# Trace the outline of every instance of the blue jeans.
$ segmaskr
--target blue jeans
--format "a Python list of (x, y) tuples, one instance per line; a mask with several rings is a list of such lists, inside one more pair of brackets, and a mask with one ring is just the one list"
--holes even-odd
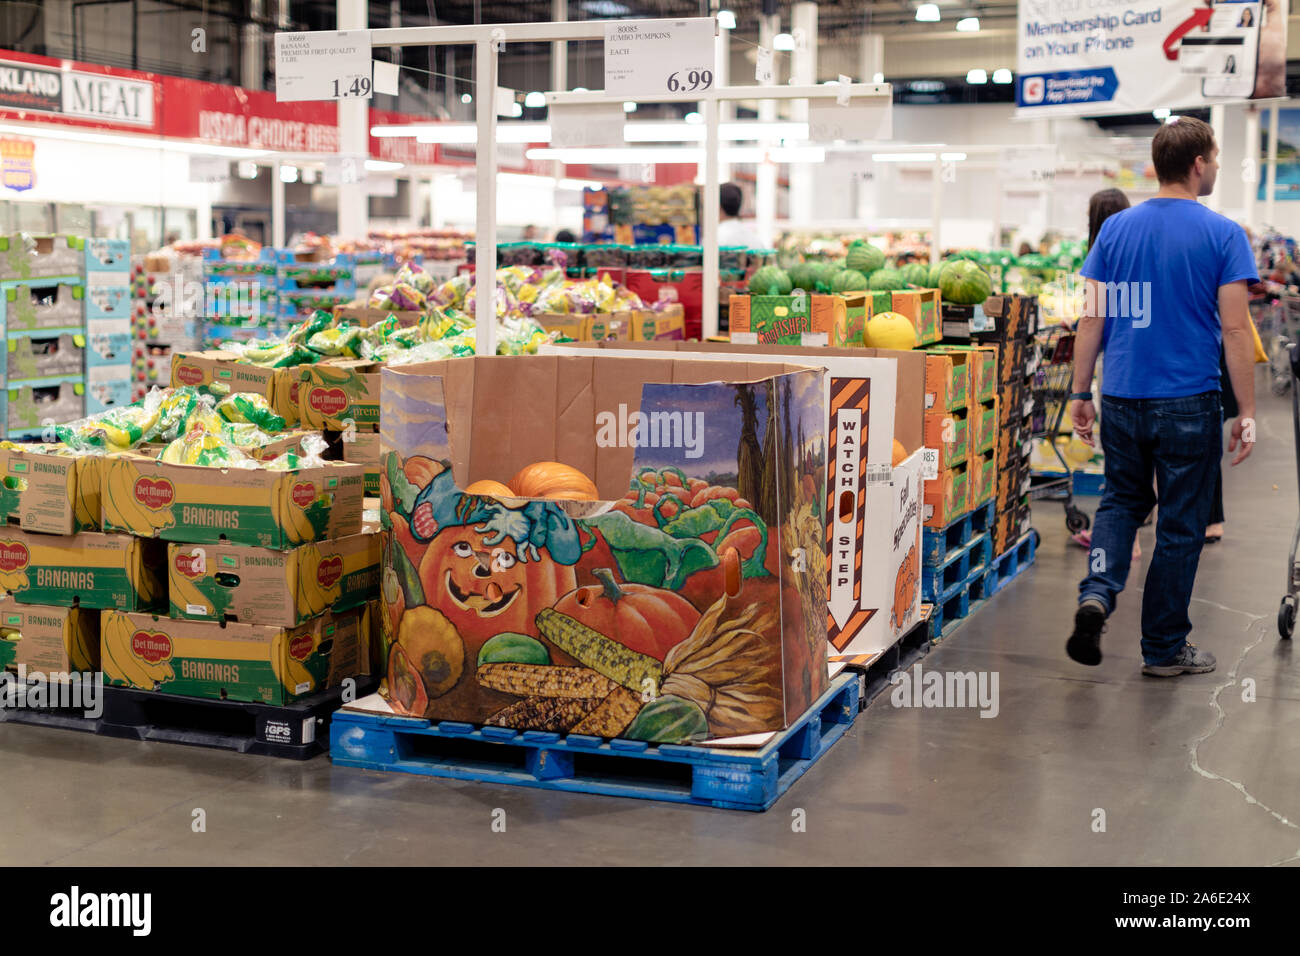
[(1105, 489), (1093, 522), (1088, 576), (1079, 584), (1080, 599), (1098, 599), (1110, 614), (1126, 583), (1136, 531), (1157, 501), (1151, 484), (1154, 476), (1160, 490), (1155, 552), (1150, 561), (1143, 594), (1141, 622), (1143, 660), (1150, 665), (1168, 664), (1179, 654), (1191, 630), (1188, 609), (1212, 503), (1215, 477), (1222, 453), (1222, 405), (1219, 391), (1186, 397), (1159, 399), (1125, 399), (1102, 396), (1099, 429), (1105, 461)]

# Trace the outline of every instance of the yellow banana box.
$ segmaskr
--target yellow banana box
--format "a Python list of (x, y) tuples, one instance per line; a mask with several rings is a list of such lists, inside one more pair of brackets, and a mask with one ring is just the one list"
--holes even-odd
[(18, 603), (11, 597), (2, 597), (0, 601), (0, 670), (13, 669), (23, 666), (27, 675), (38, 674), (48, 675), (92, 672), (100, 669), (99, 623), (100, 612), (77, 607), (28, 605)]
[(359, 606), (378, 597), (380, 553), (379, 535), (358, 533), (344, 538), (308, 543), (286, 552), (226, 543), (212, 545), (170, 544), (168, 548), (168, 586), (171, 618), (207, 620), (235, 620), (245, 623), (292, 627), (327, 610), (339, 611)]
[(0, 450), (0, 523), (16, 524), (24, 530), (64, 535), (84, 530), (97, 530), (100, 525), (100, 490), (104, 458), (100, 456), (74, 456), (59, 445), (31, 445)]
[(360, 533), (364, 466), (337, 462), (289, 471), (211, 467), (165, 463), (140, 456), (122, 455), (108, 460), (103, 479), (103, 528), (142, 536), (198, 544), (214, 544), (225, 541), (281, 550), (304, 543)]
[(338, 685), (361, 674), (361, 610), (351, 610), (335, 614), (327, 613), (291, 629), (242, 623), (185, 621), (147, 614), (103, 611), (100, 630), (101, 665), (105, 683), (184, 696), (282, 705)]
[(380, 496), (379, 475), (380, 447), (380, 436), (378, 432), (364, 432), (357, 430), (350, 441), (346, 435), (342, 443), (344, 461), (366, 465), (364, 480), (365, 494), (369, 497)]
[(83, 532), (73, 535), (30, 534), (12, 527), (0, 529), (0, 591), (7, 591), (18, 603), (71, 606), (75, 603), (87, 609), (117, 608), (127, 610), (143, 610), (165, 605), (164, 548), (158, 543), (126, 535)]
[(347, 360), (300, 367), (299, 412), (303, 424), (308, 427), (343, 430), (351, 422), (358, 432), (377, 430), (379, 425), (380, 397), (380, 365), (364, 360)]
[[(290, 452), (297, 454), (303, 454), (301, 442), (308, 437), (323, 438), (321, 431), (310, 429), (292, 429), (272, 436), (271, 440), (263, 445), (240, 446), (240, 450), (252, 458), (262, 461), (271, 461), (283, 454)], [(154, 459), (166, 449), (168, 443), (144, 443), (136, 447), (137, 454)]]
[(267, 368), (243, 362), (233, 353), (220, 350), (179, 353), (172, 358), (171, 371), (171, 387), (189, 385), (208, 390), (214, 383), (221, 387), (217, 391), (249, 392), (261, 394), (278, 414), (285, 418), (287, 425), (294, 425), (299, 422), (298, 397), (300, 370), (309, 366), (294, 366), (283, 368)]

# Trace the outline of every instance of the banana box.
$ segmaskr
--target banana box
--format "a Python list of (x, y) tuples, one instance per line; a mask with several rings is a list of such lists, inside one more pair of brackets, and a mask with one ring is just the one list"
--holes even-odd
[(274, 471), (261, 468), (222, 468), (165, 463), (135, 454), (111, 457), (104, 471), (102, 502), (103, 529), (190, 543), (213, 544), (225, 541), (287, 550), (305, 542), (349, 536), (360, 532), (364, 466), (335, 462), (289, 471)]
[(92, 672), (100, 670), (99, 629), (100, 612), (77, 607), (42, 606), (21, 604), (7, 596), (0, 599), (0, 670), (23, 668), (26, 675), (41, 674), (48, 678), (53, 675)]
[(0, 522), (17, 525), (24, 530), (61, 535), (99, 529), (101, 508), (100, 490), (105, 459), (101, 456), (75, 456), (55, 450), (63, 446), (31, 446), (0, 449)]
[(234, 620), (245, 623), (292, 627), (327, 610), (339, 611), (359, 606), (378, 596), (380, 553), (379, 535), (362, 533), (343, 538), (310, 543), (285, 551), (224, 543), (215, 545), (170, 544), (168, 548), (168, 588), (171, 617), (179, 619)]
[(285, 368), (266, 368), (241, 361), (235, 353), (219, 350), (184, 352), (172, 356), (170, 384), (174, 387), (189, 385), (211, 391), (215, 383), (223, 396), (228, 391), (258, 393), (265, 398), (277, 414), (285, 418), (287, 425), (296, 425), (299, 421), (298, 398), (300, 370), (310, 366), (293, 366)]
[[(310, 436), (317, 438), (323, 437), (319, 431), (307, 429), (292, 429), (272, 436), (271, 440), (262, 445), (239, 446), (242, 452), (257, 460), (269, 462), (288, 452), (299, 454), (304, 453), (301, 446), (303, 440)], [(156, 442), (154, 443), (143, 443), (135, 448), (140, 455), (154, 459), (165, 450), (168, 443)]]
[(364, 480), (365, 496), (374, 497), (380, 495), (379, 479), (380, 436), (378, 432), (365, 432), (357, 431), (351, 436), (351, 440), (345, 435), (342, 444), (344, 462), (358, 463), (366, 466)]
[(300, 420), (306, 427), (344, 430), (350, 423), (359, 431), (377, 431), (379, 424), (380, 400), (380, 367), (376, 363), (364, 360), (345, 360), (301, 367), (298, 399)]
[(193, 697), (284, 705), (340, 684), (361, 674), (361, 610), (356, 609), (335, 614), (327, 613), (292, 628), (229, 622), (175, 620), (150, 614), (103, 611), (100, 632), (101, 667), (107, 684)]
[(29, 534), (15, 528), (0, 529), (0, 590), (7, 591), (18, 603), (71, 606), (75, 603), (87, 609), (117, 608), (127, 610), (143, 610), (163, 605), (166, 596), (162, 564), (166, 553), (158, 543), (129, 536), (86, 532), (70, 535)]

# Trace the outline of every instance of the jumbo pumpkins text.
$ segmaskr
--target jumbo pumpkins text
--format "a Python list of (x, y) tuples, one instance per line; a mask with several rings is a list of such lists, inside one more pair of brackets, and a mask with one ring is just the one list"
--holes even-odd
[(779, 554), (765, 522), (735, 489), (715, 487), (672, 468), (641, 471), (626, 497), (602, 514), (575, 519), (556, 501), (466, 493), (455, 486), (449, 463), (388, 453), (381, 477), (385, 550), (383, 636), (388, 664), (383, 693), (397, 713), (476, 721), (504, 726), (667, 742), (754, 732), (780, 726), (782, 714)]

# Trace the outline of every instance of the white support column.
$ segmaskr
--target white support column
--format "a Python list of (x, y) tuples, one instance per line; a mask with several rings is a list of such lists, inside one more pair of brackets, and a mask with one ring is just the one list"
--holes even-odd
[(1243, 218), (1245, 226), (1253, 231), (1256, 227), (1257, 193), (1260, 180), (1259, 158), (1260, 128), (1260, 118), (1258, 106), (1250, 104), (1245, 107), (1246, 132), (1244, 138), (1246, 154), (1242, 169), (1247, 175), (1243, 175)]
[[(339, 153), (365, 159), (369, 154), (369, 101), (361, 99), (343, 99), (338, 101)], [(338, 234), (342, 239), (363, 239), (367, 233), (368, 201), (363, 182), (340, 184), (338, 199)], [(337, 0), (337, 28), (342, 31), (367, 29), (367, 0)]]
[(1266, 190), (1265, 209), (1265, 225), (1271, 228), (1276, 228), (1276, 175), (1277, 143), (1279, 132), (1279, 105), (1275, 102), (1270, 105), (1266, 168), (1265, 173)]
[[(1224, 143), (1225, 121), (1225, 106), (1221, 104), (1211, 105), (1210, 116), (1210, 122), (1216, 142), (1220, 144)], [(1206, 199), (1206, 206), (1215, 211), (1221, 211), (1223, 204), (1222, 199), (1223, 191), (1222, 188), (1213, 191)]]
[(942, 213), (942, 200), (943, 186), (942, 169), (943, 163), (936, 152), (932, 170), (931, 223), (930, 260), (932, 265), (940, 261), (941, 253), (940, 232)]
[[(796, 2), (792, 9), (792, 31), (796, 45), (792, 55), (791, 84), (814, 85), (817, 81), (817, 54), (818, 8), (816, 2)], [(814, 194), (817, 168), (807, 162), (789, 165), (789, 200), (788, 219), (797, 222), (808, 222), (813, 220)], [(808, 100), (796, 100), (791, 103), (790, 119), (805, 122), (810, 118)]]
[[(731, 30), (719, 27), (715, 41), (714, 88), (726, 87), (730, 85), (730, 60), (731, 56), (730, 39)], [(735, 118), (735, 105), (728, 101), (720, 104), (720, 122), (729, 122)], [(731, 168), (729, 163), (719, 161), (718, 172), (719, 182), (731, 180)], [(716, 0), (712, 6), (717, 7)]]
[(878, 34), (863, 34), (859, 39), (859, 69), (860, 75), (857, 79), (861, 82), (876, 82), (875, 75), (880, 73), (883, 77), (884, 68), (883, 49), (883, 36)]
[[(566, 91), (568, 87), (568, 42), (561, 40), (552, 43), (551, 52), (551, 76), (549, 89), (553, 91)], [(552, 0), (551, 18), (553, 22), (566, 22), (568, 18), (568, 0)], [(551, 176), (557, 181), (564, 177), (565, 165), (557, 161), (552, 163)]]
[(261, 89), (265, 65), (264, 60), (264, 49), (262, 29), (259, 22), (266, 13), (263, 0), (251, 0), (249, 7), (250, 21), (242, 25), (240, 67), (240, 84), (247, 89)]
[(272, 163), (270, 171), (271, 177), (272, 207), (272, 228), (271, 245), (276, 248), (284, 248), (286, 244), (285, 225), (285, 184), (281, 178), (282, 163), (277, 160)]
[[(765, 161), (757, 166), (755, 199), (757, 232), (764, 243), (771, 243), (777, 208), (777, 167), (773, 162)], [(780, 32), (780, 14), (761, 16), (759, 20), (759, 46), (773, 49), (775, 36)], [(772, 99), (759, 99), (758, 117), (761, 122), (774, 122), (777, 117), (777, 102)], [(769, 140), (759, 140), (761, 146), (775, 145)], [(775, 85), (775, 68), (773, 81), (763, 86)]]
[(477, 127), (476, 162), (476, 180), (477, 232), (475, 237), (476, 351), (478, 355), (495, 355), (496, 239), (497, 176), (495, 96), (498, 75), (496, 50), (492, 40), (482, 39), (476, 42), (474, 104)]
[(718, 333), (718, 319), (720, 275), (717, 236), (720, 216), (719, 197), (719, 100), (710, 98), (703, 103), (706, 130), (702, 233), (701, 238), (703, 252), (702, 327), (701, 334), (705, 339)]

